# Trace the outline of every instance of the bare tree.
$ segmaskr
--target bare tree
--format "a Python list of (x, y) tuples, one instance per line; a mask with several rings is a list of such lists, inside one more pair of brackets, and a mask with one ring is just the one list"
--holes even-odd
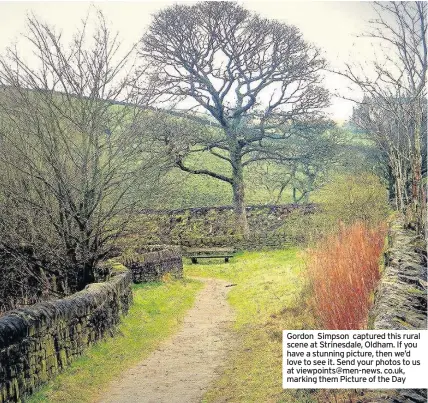
[[(408, 213), (409, 220), (415, 222), (418, 230), (422, 230), (424, 223), (424, 212), (426, 203), (422, 183), (422, 173), (423, 161), (426, 157), (426, 76), (428, 64), (427, 57), (427, 4), (423, 2), (376, 2), (375, 7), (377, 18), (371, 22), (373, 29), (368, 36), (377, 41), (383, 52), (381, 57), (369, 66), (347, 66), (341, 73), (358, 85), (364, 94), (364, 99), (354, 113), (354, 122), (371, 133), (377, 141), (381, 149), (388, 155), (389, 169), (395, 188), (395, 195), (397, 208)], [(367, 72), (374, 71), (371, 77)]]
[(195, 167), (188, 164), (187, 153), (177, 153), (175, 163), (180, 169), (195, 174), (207, 175), (230, 184), (233, 190), (233, 199), (238, 226), (245, 234), (248, 230), (245, 211), (244, 167), (257, 161), (273, 159), (292, 160), (300, 157), (281, 146), (282, 150), (277, 149), (276, 142), (291, 136), (290, 131), (296, 124), (301, 125), (321, 118), (320, 110), (328, 104), (328, 92), (319, 86), (320, 80), (319, 72), (325, 67), (325, 62), (318, 49), (304, 41), (298, 29), (280, 22), (264, 19), (233, 2), (202, 2), (194, 5), (174, 5), (157, 13), (147, 33), (142, 39), (140, 54), (143, 61), (151, 66), (158, 83), (158, 90), (164, 100), (175, 101), (184, 100), (210, 114), (219, 129), (215, 135), (199, 136), (198, 147), (188, 147), (187, 151), (192, 154), (205, 151), (227, 164), (226, 172), (217, 172), (207, 167)]
[(111, 33), (102, 14), (98, 12), (96, 28), (92, 32), (87, 19), (68, 45), (59, 33), (33, 16), (28, 19), (29, 34), (25, 37), (37, 59), (30, 63), (16, 48), (10, 48), (0, 61), (0, 137), (2, 150), (0, 156), (0, 199), (0, 247), (3, 252), (21, 261), (21, 266), (29, 268), (39, 287), (55, 292), (66, 293), (81, 289), (93, 280), (96, 263), (110, 252), (113, 239), (119, 235), (138, 206), (143, 189), (151, 184), (147, 181), (156, 168), (146, 144), (142, 144), (141, 135), (133, 130), (133, 123), (143, 110), (134, 104), (145, 105), (148, 93), (135, 92), (132, 49), (122, 54), (117, 36)]

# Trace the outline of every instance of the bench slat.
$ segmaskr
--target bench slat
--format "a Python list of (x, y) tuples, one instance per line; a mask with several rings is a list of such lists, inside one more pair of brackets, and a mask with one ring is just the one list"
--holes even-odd
[(224, 254), (220, 255), (196, 255), (186, 256), (190, 258), (193, 264), (197, 264), (197, 259), (202, 258), (224, 258), (226, 264), (227, 262), (228, 264), (230, 258), (234, 256), (233, 254), (225, 255), (227, 254)]
[(228, 258), (235, 256), (233, 255), (189, 255), (188, 258), (223, 258), (230, 257)]

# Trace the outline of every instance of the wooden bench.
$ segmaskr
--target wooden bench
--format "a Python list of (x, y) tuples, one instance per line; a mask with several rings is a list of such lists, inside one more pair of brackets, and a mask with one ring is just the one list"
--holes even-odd
[(229, 258), (233, 257), (233, 254), (229, 254), (231, 255), (204, 255), (188, 256), (191, 260), (193, 264), (197, 264), (197, 259), (202, 258), (224, 258), (226, 264), (227, 263), (229, 262)]
[(212, 248), (210, 249), (188, 249), (184, 256), (190, 258), (193, 264), (197, 264), (199, 259), (220, 258), (224, 258), (225, 263), (228, 263), (230, 258), (234, 256), (235, 252), (229, 249)]

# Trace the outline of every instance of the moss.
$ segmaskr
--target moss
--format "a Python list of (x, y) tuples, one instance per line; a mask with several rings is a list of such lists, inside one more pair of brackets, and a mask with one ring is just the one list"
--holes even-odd
[(427, 291), (423, 290), (413, 287), (409, 287), (407, 290), (408, 293), (419, 296), (426, 296), (426, 292)]
[(15, 397), (16, 400), (20, 400), (19, 388), (18, 381), (15, 377), (9, 384), (9, 396), (14, 397)]
[(6, 385), (4, 385), (1, 391), (0, 403), (1, 402), (6, 402), (8, 397), (8, 393)]
[(67, 365), (67, 355), (65, 350), (63, 349), (59, 351), (59, 360), (62, 368), (65, 368)]
[(373, 316), (369, 315), (367, 323), (367, 329), (372, 330), (374, 329), (374, 322), (375, 318)]
[(413, 328), (413, 326), (404, 320), (400, 318), (396, 317), (395, 320), (396, 322), (405, 327), (411, 329)]
[(47, 365), (49, 369), (54, 368), (55, 370), (54, 372), (56, 372), (57, 367), (58, 369), (58, 365), (57, 360), (55, 355), (50, 355), (48, 356), (47, 357)]
[[(39, 375), (40, 381), (42, 382), (46, 382), (48, 379), (47, 368), (47, 364), (45, 359), (42, 359), (41, 364), (41, 369)], [(34, 384), (34, 381), (32, 380), (31, 386), (33, 390), (35, 386)]]
[(120, 258), (113, 258), (101, 263), (103, 268), (108, 270), (112, 273), (118, 273), (122, 272), (127, 271), (127, 269), (122, 262), (119, 262)]
[(34, 325), (32, 327), (31, 325), (28, 329), (28, 335), (30, 336), (34, 336), (36, 332), (36, 329)]

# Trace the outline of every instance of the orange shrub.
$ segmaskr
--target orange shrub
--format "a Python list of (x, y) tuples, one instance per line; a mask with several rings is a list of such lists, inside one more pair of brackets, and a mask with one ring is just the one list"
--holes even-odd
[(312, 298), (313, 307), (323, 329), (364, 329), (367, 325), (367, 319), (370, 306), (370, 295), (374, 290), (380, 277), (379, 266), (379, 259), (383, 249), (386, 230), (384, 225), (371, 230), (365, 223), (358, 222), (348, 227), (342, 227), (338, 234), (328, 236), (318, 243), (316, 247), (308, 251), (308, 271), (312, 284), (313, 293)]

